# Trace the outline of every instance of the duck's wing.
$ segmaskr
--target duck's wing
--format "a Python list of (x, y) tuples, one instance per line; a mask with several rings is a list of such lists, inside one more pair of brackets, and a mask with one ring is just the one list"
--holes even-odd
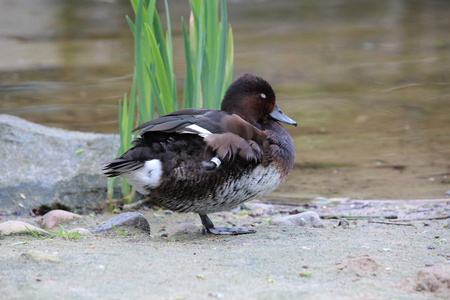
[[(188, 134), (197, 135), (203, 138), (208, 135), (220, 132), (220, 118), (227, 113), (219, 111), (206, 109), (185, 109), (168, 114), (144, 123), (132, 131), (140, 131), (138, 136), (133, 142), (133, 147), (121, 156), (104, 165), (105, 174), (110, 177), (118, 176), (135, 171), (143, 167), (146, 161), (160, 157), (162, 152), (168, 151), (170, 147), (171, 141), (167, 140), (169, 135), (174, 140), (178, 134)], [(161, 136), (157, 133), (165, 133), (166, 135)], [(201, 145), (200, 142), (195, 145)]]
[(219, 133), (209, 135), (204, 138), (206, 144), (205, 155), (206, 159), (210, 159), (213, 157), (217, 157), (222, 161), (230, 161), (238, 156), (248, 161), (259, 162), (263, 159), (263, 155), (269, 144), (267, 139), (268, 133), (259, 129), (235, 114), (223, 116), (221, 119), (221, 132)]
[(144, 137), (147, 133), (158, 132), (184, 134), (196, 134), (202, 137), (212, 134), (221, 132), (220, 121), (223, 116), (227, 115), (225, 112), (207, 109), (184, 109), (160, 117), (156, 119), (147, 122), (134, 129), (133, 131), (141, 130), (139, 135)]
[(247, 161), (258, 162), (262, 160), (264, 151), (268, 146), (267, 138), (268, 134), (235, 114), (231, 115), (225, 112), (221, 111), (206, 109), (185, 109), (168, 114), (147, 122), (137, 127), (134, 131), (141, 130), (138, 135), (143, 138), (157, 132), (180, 134), (192, 134), (197, 135), (203, 138), (206, 144), (205, 151), (205, 160), (210, 160), (215, 157), (222, 162), (228, 162), (234, 160), (237, 156)]

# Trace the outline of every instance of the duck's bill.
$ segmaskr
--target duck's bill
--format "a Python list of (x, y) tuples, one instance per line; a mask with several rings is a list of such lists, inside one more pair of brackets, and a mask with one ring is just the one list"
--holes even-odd
[(272, 111), (269, 115), (274, 119), (281, 122), (292, 125), (297, 126), (297, 122), (296, 122), (287, 116), (280, 110), (276, 104), (275, 105)]

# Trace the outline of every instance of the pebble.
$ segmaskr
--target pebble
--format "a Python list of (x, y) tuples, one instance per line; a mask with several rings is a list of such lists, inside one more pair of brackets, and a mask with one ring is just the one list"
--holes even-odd
[(150, 234), (150, 225), (148, 221), (141, 213), (133, 212), (126, 212), (118, 215), (98, 225), (91, 229), (91, 233), (98, 233), (110, 230), (115, 227), (117, 228), (123, 226), (128, 226), (136, 228), (141, 230)]
[(322, 221), (317, 213), (312, 211), (307, 211), (309, 212), (305, 212), (297, 214), (278, 218), (270, 222), (271, 225), (280, 226), (306, 226), (318, 228), (324, 228), (324, 225)]
[(339, 219), (338, 226), (343, 226), (341, 227), (345, 229), (349, 228), (350, 225), (348, 221), (344, 219), (341, 219), (340, 221)]
[(31, 234), (30, 230), (34, 232), (38, 232), (40, 234), (46, 234), (44, 235), (50, 234), (44, 230), (40, 228), (25, 222), (17, 221), (7, 221), (5, 222), (0, 224), (0, 232), (2, 235), (21, 234)]
[(51, 229), (58, 225), (63, 223), (67, 223), (67, 222), (77, 218), (84, 218), (80, 215), (76, 214), (66, 211), (62, 210), (52, 210), (44, 215), (40, 221), (40, 225), (45, 229)]
[[(274, 205), (270, 204), (254, 202), (252, 202), (245, 205), (250, 208), (251, 208), (252, 211), (256, 210), (261, 212), (262, 213), (267, 213), (275, 211), (275, 209)], [(245, 210), (245, 207), (244, 208)]]
[(31, 250), (21, 255), (27, 259), (34, 261), (40, 261), (57, 263), (61, 262), (61, 259), (57, 256), (52, 255), (36, 250)]
[(73, 233), (78, 232), (78, 235), (82, 235), (92, 237), (90, 238), (95, 238), (95, 237), (90, 230), (89, 230), (85, 228), (76, 228), (68, 231), (69, 234)]

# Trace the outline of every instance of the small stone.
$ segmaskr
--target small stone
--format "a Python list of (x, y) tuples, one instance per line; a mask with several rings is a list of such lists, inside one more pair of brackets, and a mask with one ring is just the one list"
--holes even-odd
[(39, 251), (36, 250), (32, 250), (22, 254), (22, 256), (26, 258), (27, 259), (34, 261), (40, 261), (57, 263), (61, 262), (61, 259), (59, 257), (52, 255)]
[(115, 227), (117, 228), (123, 226), (127, 226), (136, 228), (141, 230), (150, 234), (150, 225), (148, 221), (142, 214), (134, 212), (125, 212), (114, 217), (98, 225), (91, 229), (91, 233), (98, 233), (110, 230)]
[(87, 236), (91, 238), (95, 238), (91, 231), (85, 228), (74, 228), (76, 229), (69, 230), (68, 233), (71, 234), (76, 232), (81, 236)]
[(292, 215), (275, 219), (270, 222), (271, 225), (280, 226), (305, 226), (306, 224), (305, 220), (303, 218), (299, 217), (298, 218), (299, 214), (295, 215)]
[(51, 229), (60, 224), (65, 223), (72, 220), (76, 218), (84, 218), (80, 215), (76, 214), (66, 211), (62, 210), (52, 210), (43, 216), (41, 222), (40, 220), (40, 225), (45, 229)]
[(36, 232), (43, 235), (47, 235), (50, 234), (46, 231), (40, 228), (25, 222), (17, 221), (6, 221), (8, 222), (1, 223), (0, 226), (0, 232), (2, 235), (21, 234), (32, 234), (30, 231)]
[(309, 212), (305, 212), (298, 214), (281, 217), (271, 221), (270, 225), (283, 226), (308, 226), (318, 228), (324, 228), (323, 222), (322, 221), (317, 213), (312, 211), (307, 211)]
[(344, 219), (340, 219), (342, 220), (339, 220), (338, 226), (343, 226), (341, 227), (345, 229), (349, 228), (349, 222), (346, 220)]

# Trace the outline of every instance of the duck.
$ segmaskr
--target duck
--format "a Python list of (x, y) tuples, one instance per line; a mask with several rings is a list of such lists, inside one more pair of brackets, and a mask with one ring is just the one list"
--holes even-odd
[(109, 177), (125, 177), (130, 184), (152, 204), (177, 212), (193, 212), (199, 214), (203, 227), (201, 232), (220, 235), (230, 234), (232, 235), (254, 233), (252, 229), (233, 227), (215, 227), (207, 214), (234, 209), (242, 203), (262, 196), (276, 189), (290, 173), (293, 167), (295, 156), (294, 144), (289, 134), (279, 122), (297, 126), (296, 122), (283, 113), (276, 104), (276, 96), (270, 84), (262, 78), (252, 74), (244, 74), (230, 84), (222, 100), (220, 110), (197, 108), (182, 109), (159, 117), (144, 123), (133, 130), (139, 132), (130, 149), (117, 158), (104, 165), (104, 174)]

